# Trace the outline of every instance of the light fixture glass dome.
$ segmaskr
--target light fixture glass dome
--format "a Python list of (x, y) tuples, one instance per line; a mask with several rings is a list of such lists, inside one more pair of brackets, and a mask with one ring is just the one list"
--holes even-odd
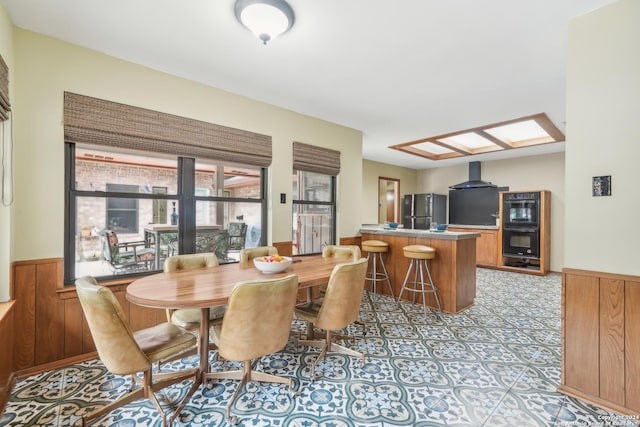
[(289, 5), (283, 0), (236, 0), (235, 13), (238, 20), (247, 28), (251, 31), (265, 44), (288, 30), (293, 25), (294, 17), (293, 11)]

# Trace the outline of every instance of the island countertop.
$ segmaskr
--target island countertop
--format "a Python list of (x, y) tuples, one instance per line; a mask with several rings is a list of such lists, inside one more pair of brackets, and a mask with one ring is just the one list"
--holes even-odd
[[(394, 230), (378, 225), (363, 224), (360, 230), (362, 241), (373, 239), (389, 242), (389, 249), (384, 258), (384, 262), (389, 275), (393, 291), (393, 296), (397, 297), (406, 275), (410, 260), (404, 256), (403, 247), (409, 245), (425, 245), (436, 249), (435, 257), (429, 261), (429, 269), (440, 299), (442, 311), (449, 313), (458, 313), (473, 305), (476, 293), (476, 239), (481, 236), (478, 232), (458, 232), (452, 231), (438, 232), (400, 228)], [(435, 307), (435, 300), (432, 295), (427, 295), (427, 305)], [(376, 291), (389, 294), (387, 286), (378, 286)], [(409, 291), (403, 295), (403, 299), (411, 300), (412, 296)], [(417, 298), (419, 304), (422, 298)]]
[(375, 226), (367, 226), (363, 225), (360, 230), (360, 234), (376, 234), (392, 236), (397, 236), (414, 237), (434, 239), (445, 240), (457, 240), (474, 239), (480, 237), (480, 233), (474, 232), (442, 231), (442, 232), (419, 229), (409, 229), (401, 228), (393, 229), (385, 227)]

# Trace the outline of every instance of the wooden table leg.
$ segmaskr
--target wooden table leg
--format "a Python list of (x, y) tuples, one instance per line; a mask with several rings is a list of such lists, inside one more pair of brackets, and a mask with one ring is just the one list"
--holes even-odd
[(202, 376), (202, 380), (204, 380), (204, 376), (209, 370), (209, 364), (208, 360), (209, 352), (209, 322), (210, 308), (206, 307), (201, 309), (201, 318), (199, 334), (199, 341), (198, 343), (199, 349), (198, 353), (200, 358), (199, 367)]

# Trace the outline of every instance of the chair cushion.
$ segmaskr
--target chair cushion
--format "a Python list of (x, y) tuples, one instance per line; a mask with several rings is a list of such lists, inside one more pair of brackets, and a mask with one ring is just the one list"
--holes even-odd
[(362, 250), (366, 252), (387, 252), (390, 245), (386, 242), (377, 240), (367, 240), (362, 242), (361, 241)]
[(185, 351), (195, 346), (197, 341), (195, 335), (172, 323), (165, 322), (161, 324), (132, 333), (135, 340), (141, 349), (147, 356), (151, 362), (154, 362), (172, 356), (182, 351)]
[(405, 257), (409, 258), (418, 259), (433, 259), (435, 256), (436, 250), (431, 247), (423, 245), (409, 245), (404, 247), (403, 248), (403, 252)]
[[(189, 308), (187, 309), (178, 309), (172, 314), (171, 321), (175, 324), (184, 328), (189, 328), (200, 323), (201, 315), (201, 310), (197, 308)], [(210, 307), (210, 311), (209, 320), (216, 320), (223, 317), (226, 309), (226, 305)]]

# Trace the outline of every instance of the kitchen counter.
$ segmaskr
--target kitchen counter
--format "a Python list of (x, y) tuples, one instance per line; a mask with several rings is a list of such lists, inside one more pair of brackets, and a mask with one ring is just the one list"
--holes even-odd
[(442, 232), (419, 229), (410, 229), (400, 228), (394, 229), (374, 226), (372, 227), (364, 226), (360, 229), (360, 233), (377, 234), (395, 236), (405, 236), (420, 237), (444, 240), (453, 240), (474, 239), (480, 237), (480, 233), (469, 232), (447, 231)]
[[(389, 243), (389, 251), (385, 255), (385, 264), (391, 281), (394, 297), (398, 295), (405, 277), (410, 260), (404, 257), (403, 246), (419, 244), (433, 247), (436, 251), (435, 258), (429, 261), (429, 269), (438, 293), (443, 311), (449, 313), (458, 313), (473, 305), (476, 292), (476, 239), (480, 237), (480, 233), (451, 231), (439, 232), (399, 228), (394, 230), (374, 225), (363, 225), (360, 230), (362, 241), (371, 239), (384, 241)], [(427, 304), (431, 307), (437, 307), (435, 300), (432, 295), (427, 295)], [(378, 286), (376, 292), (389, 293), (388, 286)], [(407, 292), (403, 294), (403, 299), (411, 300), (413, 293)], [(416, 297), (416, 304), (422, 304), (422, 297)]]

